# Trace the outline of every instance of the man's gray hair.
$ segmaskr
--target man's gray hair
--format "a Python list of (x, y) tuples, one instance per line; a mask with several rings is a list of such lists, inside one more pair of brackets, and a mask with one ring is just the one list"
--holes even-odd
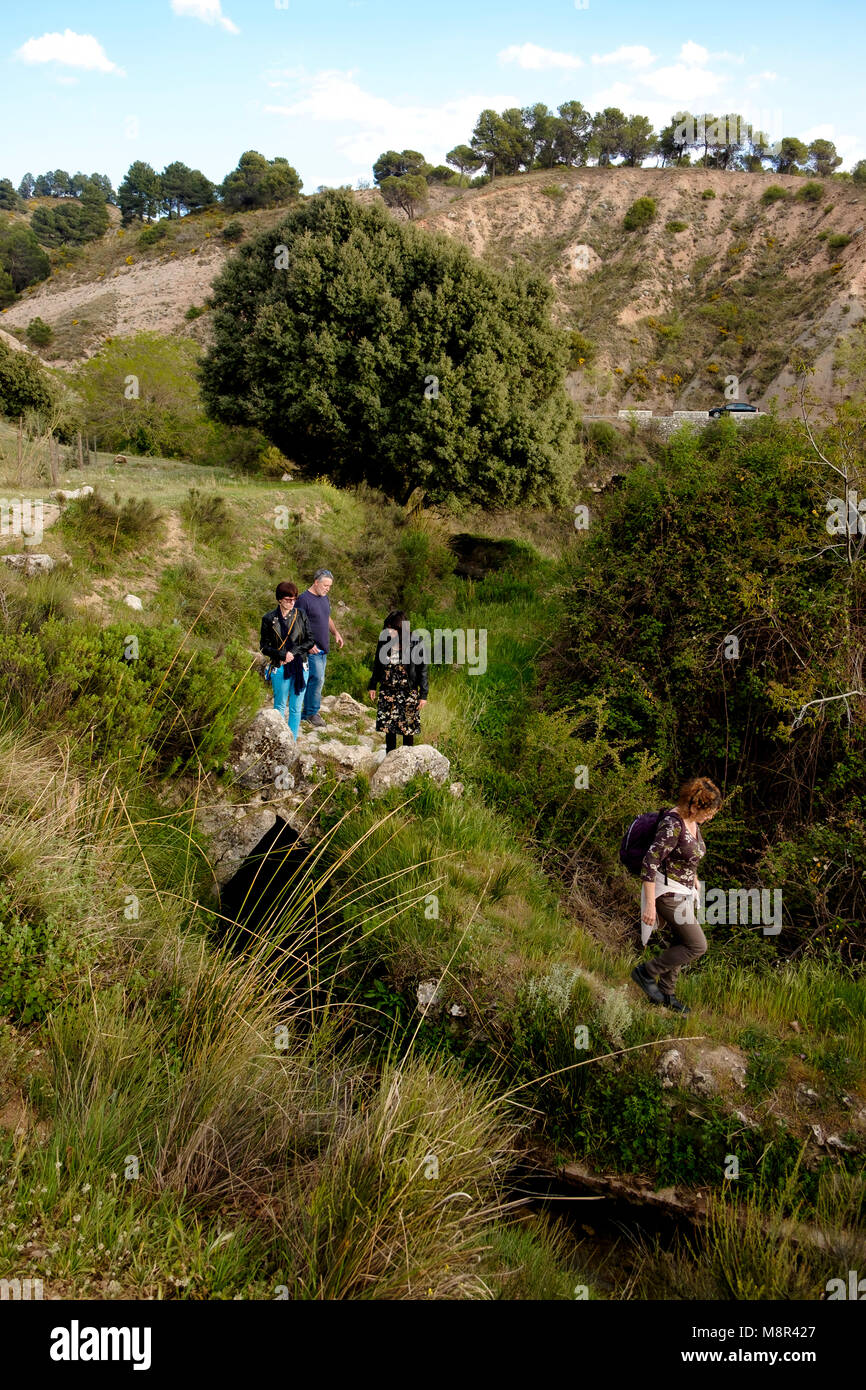
[(321, 578), (329, 578), (333, 579), (334, 576), (330, 570), (326, 568), (320, 568), (314, 573), (313, 582), (317, 581)]

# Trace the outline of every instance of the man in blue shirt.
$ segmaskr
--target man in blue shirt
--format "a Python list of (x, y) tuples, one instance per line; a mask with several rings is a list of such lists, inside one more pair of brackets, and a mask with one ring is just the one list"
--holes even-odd
[(328, 596), (334, 577), (329, 569), (316, 570), (312, 585), (296, 599), (296, 606), (306, 614), (315, 643), (308, 656), (309, 674), (301, 720), (308, 721), (315, 727), (325, 727), (325, 722), (319, 714), (331, 634), (341, 649), (345, 643), (330, 615), (330, 602)]

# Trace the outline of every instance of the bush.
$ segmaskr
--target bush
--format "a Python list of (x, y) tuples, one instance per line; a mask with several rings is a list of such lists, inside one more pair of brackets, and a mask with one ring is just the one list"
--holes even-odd
[(569, 334), (569, 351), (568, 370), (573, 371), (592, 362), (595, 352), (595, 346), (580, 330), (572, 330)]
[(53, 339), (54, 333), (52, 328), (38, 316), (31, 320), (26, 331), (27, 340), (37, 347), (47, 346)]
[(610, 423), (603, 421), (595, 421), (584, 427), (584, 436), (587, 443), (593, 453), (602, 457), (609, 457), (613, 455), (621, 442), (622, 437), (617, 429)]
[(641, 229), (650, 225), (657, 213), (657, 201), (653, 198), (645, 196), (637, 199), (628, 210), (623, 221), (624, 228), (629, 231)]
[[(105, 449), (166, 457), (184, 457), (196, 462), (205, 461), (218, 430), (205, 417), (199, 394), (197, 370), (200, 350), (197, 344), (186, 338), (170, 339), (154, 332), (143, 332), (131, 337), (110, 340), (74, 374), (74, 385), (82, 399), (87, 431), (97, 435)], [(133, 377), (138, 384), (139, 396), (129, 399), (121, 385)]]
[(831, 249), (841, 249), (847, 246), (852, 240), (852, 236), (842, 233), (838, 233), (827, 236), (827, 246)]
[(52, 393), (42, 365), (28, 353), (15, 351), (0, 343), (0, 414), (16, 418), (30, 411), (48, 411), (52, 404)]
[(701, 196), (703, 200), (715, 199), (716, 195), (715, 191), (711, 188), (703, 189)]
[(235, 219), (226, 224), (221, 233), (223, 239), (231, 243), (236, 243), (243, 239), (245, 232), (243, 225), (239, 220)]
[(184, 316), (187, 321), (193, 321), (205, 314), (207, 310), (205, 306), (190, 305), (186, 311)]
[(270, 445), (261, 449), (257, 457), (257, 470), (267, 477), (281, 479), (284, 473), (291, 473), (292, 465), (283, 453), (274, 446)]
[(220, 494), (203, 492), (192, 486), (187, 497), (181, 506), (181, 512), (190, 526), (206, 541), (227, 540), (232, 533), (232, 518), (224, 498)]
[(157, 244), (164, 239), (168, 234), (168, 224), (164, 221), (160, 221), (143, 228), (139, 235), (138, 242), (140, 246), (152, 246)]
[(213, 770), (222, 765), (232, 745), (236, 723), (253, 715), (261, 703), (260, 678), (253, 671), (245, 642), (229, 641), (216, 661), (212, 649), (199, 647), (177, 627), (136, 627), (137, 655), (130, 642), (130, 619), (101, 628), (90, 623), (51, 616), (34, 633), (26, 629), (0, 634), (0, 669), (5, 697), (21, 719), (74, 730), (86, 758), (109, 758), (158, 775), (169, 775), (183, 768)]
[(70, 932), (66, 922), (37, 914), (29, 915), (15, 899), (8, 886), (0, 887), (0, 1015), (9, 1014), (20, 1024), (39, 1022), (64, 998), (83, 971), (86, 952)]
[(784, 199), (788, 196), (787, 191), (784, 187), (774, 184), (770, 184), (764, 191), (761, 197), (761, 202), (765, 204), (771, 204), (776, 201)]
[(83, 546), (93, 562), (105, 562), (111, 555), (132, 549), (146, 538), (151, 540), (162, 517), (149, 498), (136, 499), (132, 498), (122, 503), (119, 494), (115, 493), (113, 504), (107, 500), (97, 488), (91, 495), (70, 503), (64, 511), (61, 524), (64, 532)]
[(813, 203), (818, 203), (824, 198), (824, 188), (822, 184), (815, 180), (810, 180), (805, 183), (797, 190), (796, 197), (803, 200)]
[(688, 224), (684, 221), (678, 220), (671, 220), (666, 223), (666, 230), (672, 234), (676, 234), (687, 229)]
[(539, 190), (542, 195), (555, 199), (560, 199), (564, 197), (565, 191), (561, 185), (557, 184), (550, 184), (544, 186)]

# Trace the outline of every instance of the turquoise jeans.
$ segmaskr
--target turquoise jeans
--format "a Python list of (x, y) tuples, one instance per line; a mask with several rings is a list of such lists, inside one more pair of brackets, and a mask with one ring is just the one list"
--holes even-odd
[(271, 682), (273, 688), (274, 706), (286, 719), (293, 736), (297, 739), (300, 729), (300, 724), (309, 672), (308, 666), (304, 666), (304, 683), (300, 690), (296, 690), (292, 673), (293, 662), (287, 666), (282, 666), (273, 672)]

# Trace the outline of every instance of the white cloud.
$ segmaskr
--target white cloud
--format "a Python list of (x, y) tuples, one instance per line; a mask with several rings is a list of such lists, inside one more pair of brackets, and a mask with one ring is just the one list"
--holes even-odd
[(843, 163), (841, 167), (850, 170), (858, 161), (866, 156), (866, 150), (862, 136), (837, 134), (833, 123), (824, 123), (812, 127), (802, 132), (798, 137), (807, 145), (818, 139), (824, 139), (832, 141), (836, 145), (837, 153), (843, 157)]
[[(634, 87), (625, 83), (617, 82), (612, 84), (607, 88), (593, 93), (591, 104), (594, 110), (602, 110), (608, 107), (617, 107), (625, 110), (634, 100)], [(645, 114), (642, 106), (640, 114)]]
[(230, 19), (222, 14), (221, 7), (221, 0), (171, 0), (173, 12), (178, 15), (194, 17), (208, 24), (218, 24), (232, 34), (239, 34), (240, 30)]
[(501, 62), (508, 63), (516, 62), (521, 68), (532, 70), (555, 69), (575, 69), (583, 66), (583, 60), (577, 55), (543, 48), (530, 42), (519, 45), (511, 45), (497, 53)]
[(357, 81), (357, 71), (324, 70), (312, 74), (296, 68), (283, 71), (302, 91), (299, 99), (287, 105), (265, 105), (267, 113), (291, 119), (333, 123), (350, 130), (336, 135), (335, 143), (340, 152), (368, 175), (369, 167), (386, 148), (418, 148), (431, 160), (437, 161), (453, 146), (467, 141), (481, 110), (490, 107), (499, 111), (515, 104), (513, 93), (470, 94), (439, 106), (401, 105), (364, 90)]
[(624, 45), (616, 50), (604, 55), (593, 54), (591, 60), (594, 65), (619, 65), (633, 69), (637, 69), (651, 66), (656, 60), (650, 49), (643, 45)]
[(125, 72), (108, 58), (102, 46), (94, 36), (78, 34), (67, 28), (62, 34), (57, 32), (47, 33), (38, 38), (29, 38), (16, 52), (15, 57), (24, 62), (33, 64), (55, 62), (67, 66), (125, 76)]
[(705, 66), (709, 58), (709, 51), (704, 47), (692, 41), (686, 41), (682, 46), (679, 57), (683, 63), (694, 66)]

